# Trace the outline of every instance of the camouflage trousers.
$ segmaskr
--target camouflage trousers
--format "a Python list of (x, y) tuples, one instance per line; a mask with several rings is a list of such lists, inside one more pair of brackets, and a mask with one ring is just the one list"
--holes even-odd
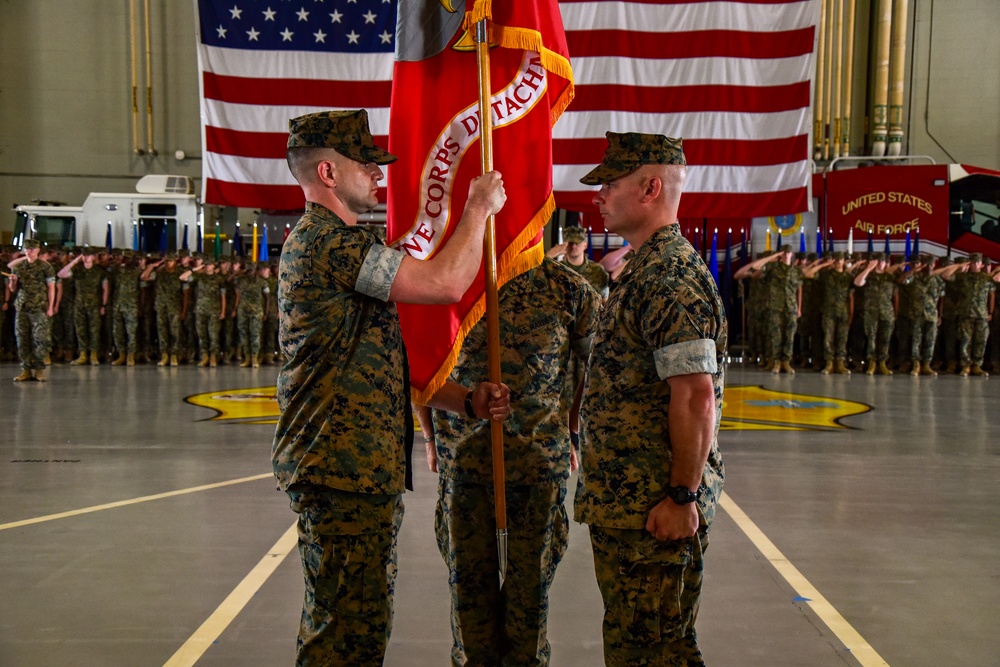
[(45, 370), (45, 359), (51, 349), (51, 327), (52, 319), (43, 311), (29, 311), (19, 307), (16, 312), (15, 327), (18, 352), (22, 369), (27, 370)]
[(57, 348), (65, 350), (75, 350), (77, 342), (75, 327), (74, 309), (72, 303), (67, 305), (65, 302), (60, 304), (59, 310), (53, 319), (52, 326), (52, 343)]
[(684, 540), (660, 542), (644, 530), (627, 530), (590, 526), (596, 574), (604, 603), (603, 633), (605, 664), (609, 667), (688, 667), (705, 665), (694, 628), (699, 607), (703, 576), (703, 554), (708, 545), (707, 530)]
[(268, 315), (264, 322), (262, 332), (262, 341), (261, 345), (262, 351), (266, 354), (275, 354), (278, 350), (278, 325), (279, 323), (277, 315)]
[(564, 503), (566, 496), (565, 482), (506, 487), (508, 526), (508, 568), (502, 590), (498, 580), (498, 559), (492, 486), (458, 481), (442, 474), (439, 478), (439, 495), (435, 515), (435, 529), (438, 547), (449, 569), (453, 642), (451, 661), (453, 666), (500, 667), (528, 667), (549, 665), (551, 650), (547, 637), (548, 594), (556, 569), (566, 550), (568, 542), (568, 520)]
[(830, 315), (824, 314), (822, 320), (824, 357), (827, 362), (836, 359), (846, 359), (847, 353), (847, 340), (849, 328), (849, 322), (846, 315)]
[(113, 310), (113, 335), (115, 346), (119, 354), (133, 354), (137, 353), (138, 308), (133, 304), (116, 304)]
[(207, 312), (195, 312), (198, 348), (202, 354), (218, 354), (220, 349), (220, 333), (222, 320), (220, 320), (218, 311), (211, 311)]
[(946, 363), (959, 362), (958, 331), (958, 321), (954, 318), (948, 318), (942, 320), (939, 331), (942, 342), (942, 360)]
[(982, 365), (984, 359), (989, 331), (989, 324), (985, 318), (963, 318), (957, 321), (959, 357), (961, 365), (966, 366), (971, 364)]
[(82, 304), (78, 302), (74, 306), (74, 323), (78, 346), (80, 352), (90, 351), (96, 354), (99, 350), (101, 337), (101, 325), (100, 304), (88, 303)]
[(767, 322), (766, 338), (770, 341), (769, 360), (774, 361), (791, 361), (794, 347), (794, 339), (798, 323), (796, 313), (778, 309), (772, 312)]
[(236, 350), (238, 343), (235, 323), (237, 319), (228, 316), (222, 321), (221, 328), (221, 335), (220, 344), (223, 354), (227, 354)]
[(910, 359), (928, 363), (932, 360), (938, 332), (938, 325), (937, 320), (909, 319), (911, 340), (910, 351)]
[(239, 341), (244, 350), (244, 354), (250, 354), (255, 355), (259, 353), (261, 348), (262, 320), (262, 313), (259, 311), (246, 311), (240, 307), (237, 314), (237, 324)]
[(157, 304), (156, 313), (158, 340), (160, 354), (180, 354), (180, 341), (181, 323), (180, 312), (171, 307)]
[(298, 545), (305, 581), (305, 596), (297, 643), (296, 667), (381, 667), (392, 629), (394, 587), (397, 568), (397, 538), (403, 515), (402, 494), (360, 494), (302, 484), (288, 489), (292, 509), (298, 513)]
[(880, 361), (888, 360), (889, 349), (894, 327), (894, 319), (870, 316), (864, 318), (863, 324), (866, 341), (866, 357)]

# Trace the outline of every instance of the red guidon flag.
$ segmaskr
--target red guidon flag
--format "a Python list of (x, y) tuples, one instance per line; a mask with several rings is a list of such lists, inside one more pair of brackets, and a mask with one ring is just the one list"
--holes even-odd
[[(481, 174), (478, 69), (473, 34), (477, 20), (488, 18), (489, 30), (494, 169), (502, 174), (508, 198), (503, 210), (496, 217), (497, 276), (499, 285), (542, 262), (541, 231), (555, 209), (553, 196), (551, 128), (573, 97), (572, 75), (559, 9), (556, 0), (520, 0), (494, 4), (489, 0), (476, 0), (467, 14), (452, 0), (436, 2), (400, 2), (397, 24), (397, 44), (390, 115), (389, 150), (400, 159), (388, 169), (387, 241), (417, 259), (432, 258), (447, 242), (463, 212), (471, 179)], [(443, 385), (453, 367), (465, 336), (485, 312), (484, 279), (482, 271), (460, 302), (450, 306), (399, 304), (398, 309), (409, 358), (414, 399), (424, 403)]]

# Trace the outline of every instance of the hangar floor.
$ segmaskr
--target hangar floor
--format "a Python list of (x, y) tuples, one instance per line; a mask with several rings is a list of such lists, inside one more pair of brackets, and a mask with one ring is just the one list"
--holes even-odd
[[(3, 382), (0, 394), (0, 663), (6, 667), (191, 665), (244, 667), (290, 665), (302, 591), (299, 562), (286, 536), (295, 519), (268, 473), (274, 367), (254, 370), (226, 367), (213, 370), (57, 366), (48, 384)], [(713, 530), (699, 631), (709, 665), (766, 667), (999, 665), (1000, 650), (995, 618), (1000, 597), (1000, 439), (1000, 402), (995, 379), (823, 376), (810, 372), (788, 377), (733, 367), (728, 377), (725, 428), (720, 438), (727, 466), (726, 501)], [(395, 628), (386, 666), (447, 665), (450, 642), (446, 573), (431, 535), (435, 481), (425, 467), (418, 467), (417, 492), (408, 494), (400, 550)], [(554, 667), (601, 666), (600, 604), (585, 526), (571, 524), (571, 548), (556, 577), (549, 617)], [(11, 378), (19, 369), (5, 363), (0, 371)]]

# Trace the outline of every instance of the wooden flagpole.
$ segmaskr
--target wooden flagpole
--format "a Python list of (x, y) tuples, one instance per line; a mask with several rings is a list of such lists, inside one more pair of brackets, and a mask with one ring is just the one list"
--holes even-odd
[[(489, 381), (494, 384), (501, 384), (497, 275), (495, 218), (492, 214), (488, 217), (484, 242), (485, 288), (487, 328)], [(493, 170), (492, 138), (492, 120), (489, 43), (486, 18), (476, 23), (475, 36), (479, 77), (479, 103), (482, 174)], [(502, 588), (507, 568), (507, 529), (503, 435), (503, 422), (491, 419), (492, 453), (495, 512), (497, 536), (499, 576)]]

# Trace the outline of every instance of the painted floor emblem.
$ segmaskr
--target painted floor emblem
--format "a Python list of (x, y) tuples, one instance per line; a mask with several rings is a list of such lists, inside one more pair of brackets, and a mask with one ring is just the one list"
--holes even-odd
[[(798, 394), (747, 385), (726, 387), (720, 430), (830, 430), (855, 428), (841, 424), (842, 419), (871, 411), (872, 406), (839, 398)], [(186, 402), (216, 412), (207, 421), (248, 424), (276, 424), (279, 413), (274, 387), (259, 387), (211, 392), (186, 397)]]

